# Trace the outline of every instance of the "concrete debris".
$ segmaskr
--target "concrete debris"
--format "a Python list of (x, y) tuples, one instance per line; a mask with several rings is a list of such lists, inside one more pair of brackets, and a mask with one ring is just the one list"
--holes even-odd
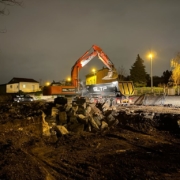
[(117, 126), (124, 128), (130, 128), (136, 131), (142, 131), (146, 133), (152, 131), (156, 128), (161, 128), (165, 130), (170, 128), (174, 131), (180, 131), (180, 113), (178, 113), (177, 108), (171, 108), (171, 113), (162, 113), (161, 110), (157, 111), (158, 107), (151, 106), (147, 110), (147, 106), (130, 106), (132, 107), (116, 105), (113, 109), (110, 101), (106, 102), (101, 103), (93, 104), (88, 103), (84, 105), (70, 104), (60, 105), (49, 102), (18, 103), (14, 104), (1, 104), (0, 111), (0, 119), (2, 122), (4, 121), (20, 119), (25, 119), (24, 124), (34, 124), (34, 126), (40, 127), (40, 131), (43, 136), (62, 136), (71, 133), (71, 132), (78, 133), (85, 131), (94, 132), (103, 132)]
[(45, 118), (46, 116), (44, 112), (42, 112), (42, 135), (46, 136), (50, 136), (51, 135), (50, 132), (50, 127), (46, 121)]
[(58, 108), (56, 107), (52, 107), (51, 114), (52, 117), (56, 117), (56, 116), (58, 113)]
[(63, 112), (59, 112), (58, 124), (61, 125), (68, 123), (67, 122), (67, 115), (65, 111), (61, 111)]
[(104, 121), (102, 121), (101, 128), (101, 130), (105, 130), (108, 129), (108, 124)]
[(101, 118), (101, 116), (95, 115), (93, 118), (95, 122), (98, 126), (99, 128), (101, 126), (102, 122), (100, 121), (104, 118)]
[(92, 127), (98, 130), (99, 128), (97, 124), (91, 115), (90, 117), (89, 115), (89, 119), (88, 119)]
[(69, 133), (67, 129), (63, 126), (59, 125), (55, 126), (51, 128), (56, 132), (57, 136), (60, 136), (58, 137), (65, 135)]

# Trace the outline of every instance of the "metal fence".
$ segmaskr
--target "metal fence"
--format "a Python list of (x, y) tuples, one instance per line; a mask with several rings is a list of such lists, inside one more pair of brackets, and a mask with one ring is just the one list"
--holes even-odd
[(165, 88), (161, 87), (152, 87), (154, 88), (148, 87), (134, 88), (134, 95), (139, 95), (151, 93), (158, 94), (173, 95), (180, 95), (180, 86), (176, 87), (172, 87), (172, 88), (163, 87)]

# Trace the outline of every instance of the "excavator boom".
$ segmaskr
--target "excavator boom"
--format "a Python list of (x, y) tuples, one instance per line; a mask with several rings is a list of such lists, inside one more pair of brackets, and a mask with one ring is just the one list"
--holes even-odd
[[(107, 55), (106, 55), (100, 47), (96, 45), (93, 45), (92, 48), (89, 50), (82, 56), (78, 59), (72, 68), (71, 72), (72, 86), (73, 84), (76, 88), (78, 86), (78, 82), (79, 76), (78, 78), (79, 72), (79, 70), (92, 60), (94, 58), (97, 56), (105, 65), (109, 70), (108, 75), (103, 78), (103, 80), (108, 80), (117, 79), (118, 75), (118, 74), (114, 66), (114, 65)], [(91, 49), (94, 49), (93, 50), (93, 52), (90, 52)]]

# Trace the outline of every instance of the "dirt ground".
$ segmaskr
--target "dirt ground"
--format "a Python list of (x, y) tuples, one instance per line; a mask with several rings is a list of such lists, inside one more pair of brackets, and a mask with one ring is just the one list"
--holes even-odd
[[(70, 133), (67, 135), (59, 137), (55, 136), (45, 137), (41, 135), (39, 124), (35, 121), (22, 117), (16, 116), (12, 116), (12, 110), (4, 108), (7, 106), (0, 105), (3, 110), (0, 114), (0, 180), (76, 180), (114, 180), (118, 179), (127, 180), (180, 180), (180, 131), (176, 128), (170, 125), (163, 126), (157, 126), (158, 119), (149, 123), (150, 119), (143, 122), (136, 121), (135, 125), (131, 122), (132, 114), (128, 119), (124, 119), (116, 126), (104, 132), (92, 132)], [(124, 106), (122, 109), (130, 111), (140, 111), (162, 113), (167, 114), (166, 123), (169, 115), (180, 114), (180, 110), (176, 108), (163, 107), (139, 107), (135, 106), (130, 108)], [(120, 113), (119, 118), (123, 118)], [(159, 123), (163, 125), (163, 120)], [(34, 104), (32, 108), (36, 108)]]

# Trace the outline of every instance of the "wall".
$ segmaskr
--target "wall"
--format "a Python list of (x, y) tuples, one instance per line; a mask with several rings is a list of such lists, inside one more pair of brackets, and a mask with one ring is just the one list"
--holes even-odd
[(15, 84), (7, 84), (6, 87), (6, 93), (15, 93), (19, 91), (18, 87), (18, 83), (13, 83)]

